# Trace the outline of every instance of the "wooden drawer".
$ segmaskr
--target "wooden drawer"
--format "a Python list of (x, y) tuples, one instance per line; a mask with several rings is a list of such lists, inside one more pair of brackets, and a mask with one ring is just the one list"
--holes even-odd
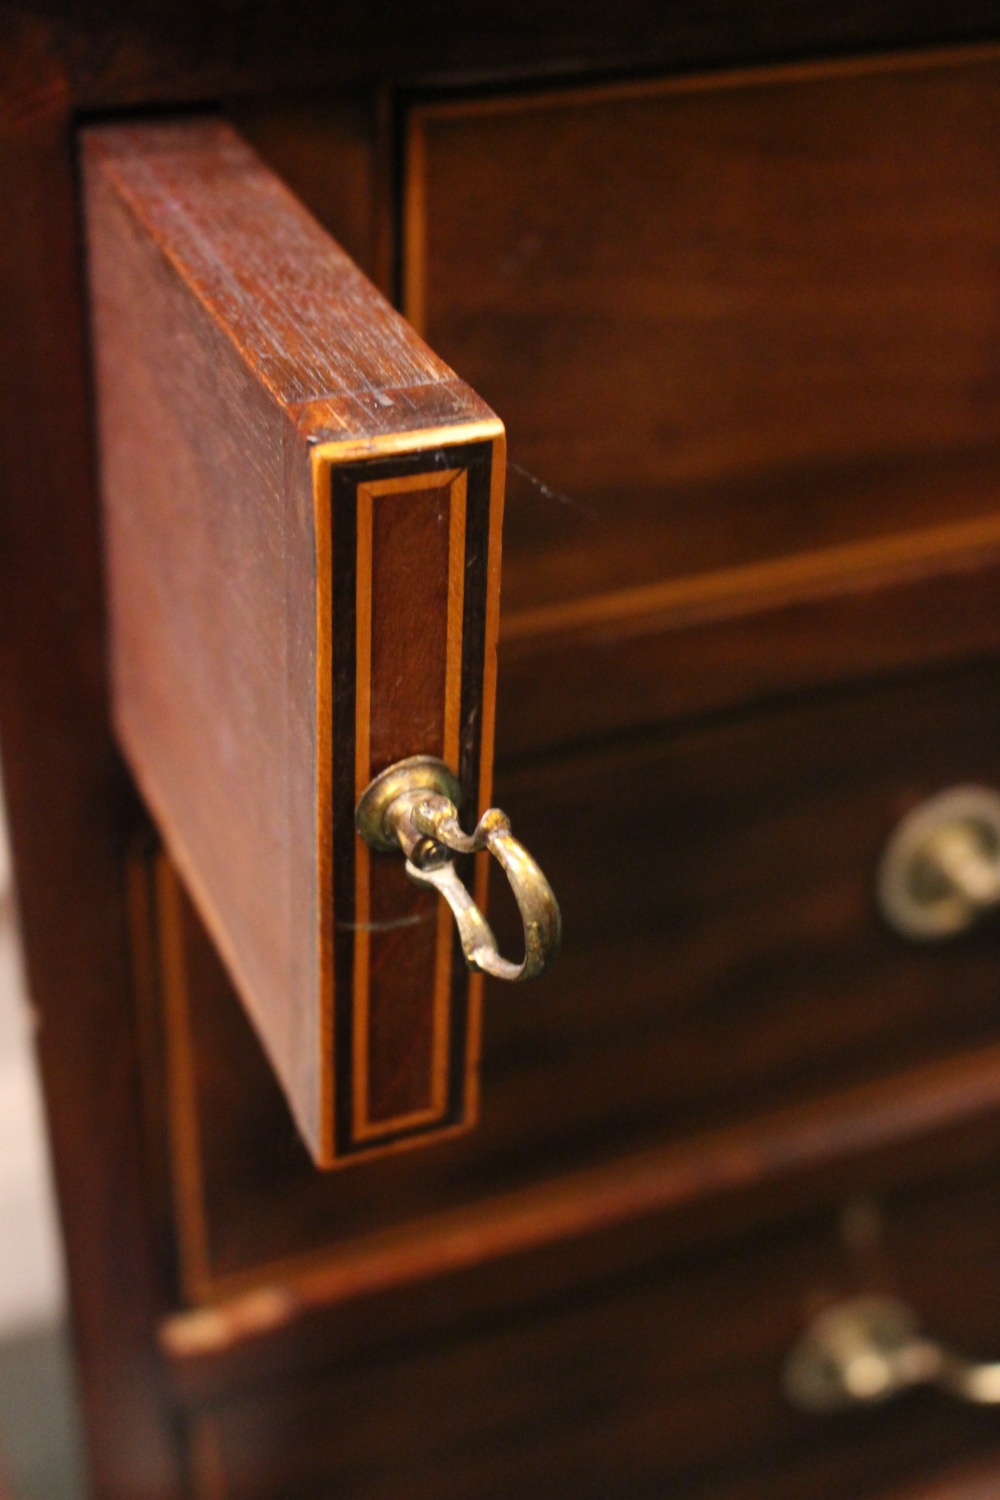
[(691, 727), (637, 744), (504, 773), (501, 794), (537, 832), (538, 846), (563, 891), (569, 940), (563, 961), (537, 995), (492, 988), (485, 1005), (481, 1121), (473, 1135), (327, 1178), (314, 1172), (210, 943), (178, 889), (161, 912), (153, 988), (165, 1006), (171, 1141), (187, 1296), (197, 1299), (286, 1257), (328, 1249), (614, 1160), (824, 1097), (1000, 1038), (996, 938), (988, 931), (938, 947), (909, 943), (890, 931), (876, 909), (875, 884), (880, 851), (895, 822), (915, 801), (949, 782), (1000, 780), (1000, 670), (982, 666), (836, 694)]
[(997, 475), (994, 428), (999, 393), (989, 376), (998, 315), (992, 286), (1000, 232), (1000, 185), (996, 173), (1000, 111), (1000, 56), (982, 53), (863, 60), (422, 104), (408, 114), (404, 305), (410, 318), (505, 417), (515, 470), (507, 520), (505, 594), (517, 615), (658, 582), (899, 533), (994, 511)]
[(434, 890), (416, 891), (396, 859), (357, 838), (354, 809), (373, 778), (417, 756), (430, 757), (472, 827), (489, 804), (504, 469), (504, 434), (498, 419), (432, 354), (281, 181), (225, 121), (196, 118), (92, 127), (81, 138), (105, 545), (112, 707), (120, 744), (144, 800), (246, 1007), (315, 1161), (322, 1166), (467, 1128), (476, 1114), (473, 1087), (480, 984), (454, 956), (449, 911)]
[[(784, 1362), (807, 1320), (828, 1302), (863, 1291), (889, 1293), (913, 1304), (932, 1333), (986, 1357), (1000, 1346), (1000, 1181), (994, 1120), (991, 1159), (941, 1177), (885, 1190), (878, 1205), (829, 1202), (764, 1236), (745, 1234), (713, 1249), (672, 1250), (664, 1227), (634, 1237), (631, 1254), (582, 1286), (462, 1323), (460, 1336), (413, 1338), (390, 1356), (335, 1362), (285, 1384), (247, 1392), (194, 1422), (206, 1494), (239, 1500), (327, 1496), (499, 1500), (513, 1494), (545, 1500), (556, 1493), (605, 1500), (669, 1495), (691, 1500), (736, 1496), (765, 1500), (862, 1500), (923, 1494), (931, 1479), (992, 1451), (1000, 1467), (1000, 1428), (995, 1412), (970, 1410), (931, 1392), (916, 1392), (882, 1408), (830, 1416), (806, 1415), (792, 1408), (781, 1386)], [(966, 1493), (941, 1482), (941, 1496)]]
[(995, 360), (1000, 60), (983, 51), (869, 60), (421, 104), (408, 114), (403, 307), (436, 348), (505, 416), (510, 448), (499, 720), (503, 747), (518, 752), (653, 723), (669, 715), (996, 647), (988, 600), (954, 580), (997, 563), (1000, 538)]

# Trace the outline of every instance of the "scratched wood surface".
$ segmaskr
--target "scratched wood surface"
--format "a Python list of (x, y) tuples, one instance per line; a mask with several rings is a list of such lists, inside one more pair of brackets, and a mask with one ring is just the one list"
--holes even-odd
[[(316, 1159), (328, 1165), (377, 1138), (382, 1145), (466, 1123), (471, 1113), (475, 991), (460, 964), (451, 983), (452, 941), (436, 906), (354, 846), (353, 807), (369, 778), (393, 760), (421, 752), (444, 755), (461, 775), (472, 812), (488, 783), (492, 664), (502, 471), (491, 459), (501, 426), (415, 335), (285, 187), (227, 124), (210, 120), (99, 128), (85, 134), (86, 200), (106, 533), (114, 716), (135, 777), (225, 959)], [(392, 961), (393, 938), (367, 932), (413, 921), (415, 910), (438, 939), (412, 948), (404, 986)]]

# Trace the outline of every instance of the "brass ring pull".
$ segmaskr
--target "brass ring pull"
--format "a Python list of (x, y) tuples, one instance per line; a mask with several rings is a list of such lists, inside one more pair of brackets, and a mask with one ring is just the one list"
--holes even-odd
[(786, 1363), (784, 1383), (789, 1400), (800, 1409), (821, 1412), (880, 1403), (914, 1386), (933, 1385), (972, 1405), (1000, 1404), (1000, 1362), (975, 1363), (961, 1357), (921, 1333), (917, 1317), (907, 1305), (891, 1297), (870, 1295), (853, 1298), (828, 1308), (812, 1321)]
[(891, 835), (882, 859), (879, 877), (879, 899), (885, 917), (902, 935), (921, 941), (941, 940), (968, 930), (1000, 907), (1000, 795), (990, 788), (968, 785), (951, 788), (925, 800), (907, 814)]
[[(414, 883), (440, 892), (455, 917), (463, 954), (470, 968), (507, 981), (522, 981), (539, 976), (557, 956), (561, 939), (561, 917), (555, 895), (539, 866), (512, 834), (508, 817), (496, 807), (485, 811), (472, 835), (462, 832), (456, 805), (461, 793), (458, 780), (444, 763), (431, 756), (415, 756), (390, 766), (370, 783), (357, 804), (356, 821), (357, 830), (373, 850), (404, 853), (407, 874)], [(471, 854), (484, 850), (492, 854), (505, 872), (518, 906), (524, 928), (525, 956), (519, 965), (501, 956), (491, 928), (455, 870), (452, 854)]]

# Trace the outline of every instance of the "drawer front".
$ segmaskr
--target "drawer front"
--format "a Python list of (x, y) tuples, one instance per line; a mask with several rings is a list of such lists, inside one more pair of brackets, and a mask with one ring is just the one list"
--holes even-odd
[(646, 1261), (609, 1271), (590, 1287), (465, 1325), (460, 1339), (418, 1340), (392, 1356), (333, 1367), (232, 1401), (196, 1423), (196, 1445), (208, 1493), (237, 1500), (336, 1496), (340, 1499), (506, 1500), (511, 1494), (545, 1500), (556, 1493), (605, 1500), (668, 1495), (694, 1500), (739, 1496), (761, 1500), (856, 1500), (917, 1495), (937, 1476), (942, 1497), (966, 1493), (941, 1477), (1000, 1447), (996, 1414), (969, 1410), (937, 1393), (916, 1391), (880, 1409), (818, 1417), (795, 1410), (783, 1392), (784, 1363), (809, 1319), (828, 1302), (861, 1292), (899, 1296), (918, 1308), (929, 1331), (985, 1356), (1000, 1348), (1000, 1190), (995, 1122), (991, 1162), (946, 1178), (887, 1192), (879, 1204), (831, 1205), (761, 1238), (748, 1236), (709, 1250), (671, 1254), (668, 1238), (648, 1237)]
[(1000, 554), (996, 283), (999, 205), (1000, 60), (986, 52), (886, 59), (421, 105), (409, 115), (404, 307), (429, 339), (505, 415), (510, 456), (501, 655), (502, 745), (520, 753), (703, 708), (997, 645), (992, 611), (941, 579), (994, 567)]
[(515, 471), (507, 527), (505, 603), (515, 615), (609, 592), (890, 535), (994, 510), (997, 390), (989, 375), (998, 331), (994, 282), (1000, 220), (1000, 57), (985, 53), (823, 65), (418, 106), (410, 115), (405, 307), (419, 328), (505, 416), (512, 460), (554, 489), (549, 497)]
[(893, 933), (879, 914), (875, 891), (880, 853), (894, 825), (913, 803), (951, 781), (1000, 782), (1000, 671), (986, 667), (847, 692), (680, 730), (636, 745), (504, 773), (503, 798), (537, 830), (538, 847), (562, 888), (569, 942), (541, 997), (495, 988), (485, 1008), (481, 1123), (474, 1135), (325, 1179), (313, 1171), (213, 950), (190, 907), (184, 907), (180, 946), (156, 979), (166, 1010), (172, 1137), (189, 1297), (206, 1296), (221, 1279), (253, 1273), (282, 1258), (343, 1245), (353, 1239), (668, 1143), (800, 1104), (1000, 1038), (999, 947), (989, 929), (939, 946), (912, 943)]

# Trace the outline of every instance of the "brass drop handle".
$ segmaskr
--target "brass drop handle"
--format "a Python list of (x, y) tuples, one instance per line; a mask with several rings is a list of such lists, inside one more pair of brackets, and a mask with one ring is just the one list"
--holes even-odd
[[(470, 968), (508, 981), (522, 981), (539, 976), (557, 956), (561, 939), (561, 916), (554, 893), (537, 863), (511, 833), (509, 818), (497, 808), (487, 809), (471, 835), (461, 830), (456, 804), (461, 795), (457, 778), (443, 762), (431, 756), (416, 756), (393, 764), (370, 783), (357, 804), (355, 821), (359, 833), (373, 850), (405, 854), (407, 875), (415, 884), (439, 891), (454, 915), (465, 960)], [(524, 927), (525, 955), (520, 965), (501, 956), (492, 930), (455, 870), (453, 854), (471, 854), (483, 850), (492, 854), (504, 870), (516, 900)]]
[(816, 1413), (880, 1403), (912, 1387), (932, 1385), (965, 1402), (978, 1405), (1000, 1404), (1000, 1362), (977, 1363), (963, 1358), (922, 1334), (916, 1314), (904, 1303), (887, 1296), (866, 1295), (846, 1300), (825, 1310), (812, 1321), (786, 1362), (783, 1380), (787, 1396), (795, 1407)]
[(1000, 907), (1000, 795), (988, 788), (970, 785), (952, 788), (922, 802), (901, 821), (887, 843), (879, 875), (879, 899), (885, 918), (903, 935), (926, 942), (963, 932)]

